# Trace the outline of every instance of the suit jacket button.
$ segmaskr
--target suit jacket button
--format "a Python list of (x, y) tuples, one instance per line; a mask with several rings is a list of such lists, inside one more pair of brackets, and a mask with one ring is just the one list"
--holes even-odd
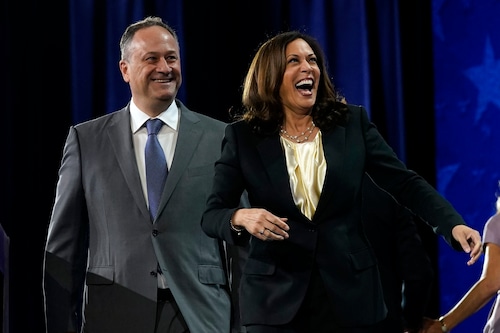
[(157, 272), (155, 271), (151, 271), (150, 274), (151, 276), (155, 276), (156, 277), (157, 276)]
[(158, 230), (154, 229), (152, 233), (152, 234), (155, 238), (158, 234), (159, 233)]

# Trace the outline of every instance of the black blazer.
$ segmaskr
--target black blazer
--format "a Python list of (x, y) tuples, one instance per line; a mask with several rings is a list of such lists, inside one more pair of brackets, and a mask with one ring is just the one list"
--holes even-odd
[[(290, 237), (284, 241), (265, 242), (252, 237), (247, 261), (244, 268), (240, 288), (240, 305), (243, 325), (254, 323), (275, 325), (289, 322), (296, 313), (306, 293), (313, 263), (318, 267), (332, 301), (337, 322), (342, 325), (370, 325), (383, 319), (387, 314), (375, 255), (362, 229), (362, 211), (361, 188), (365, 171), (383, 188), (431, 224), (451, 243), (451, 229), (458, 224), (465, 224), (462, 218), (444, 198), (420, 176), (406, 168), (370, 121), (364, 107), (349, 105), (349, 120), (345, 126), (339, 126), (323, 134), (323, 144), (327, 167), (323, 190), (314, 217), (310, 220), (295, 206), (290, 187), (285, 158), (278, 133), (268, 136), (254, 134), (246, 122), (241, 121), (230, 124), (226, 128), (221, 157), (216, 163), (213, 190), (207, 202), (207, 208), (203, 216), (202, 227), (209, 236), (221, 238), (232, 244), (246, 244), (249, 234), (244, 232), (242, 237), (231, 231), (229, 221), (239, 202), (243, 190), (247, 189), (249, 202), (254, 207), (264, 207), (277, 216), (288, 218)], [(459, 244), (454, 242), (453, 246), (459, 249)]]
[(388, 316), (378, 327), (380, 332), (403, 332), (403, 328), (419, 329), (428, 305), (433, 284), (434, 273), (430, 259), (419, 235), (416, 223), (421, 223), (410, 211), (400, 205), (387, 193), (376, 186), (370, 178), (366, 176), (363, 186), (363, 220), (366, 234), (376, 254), (384, 295), (385, 302), (388, 309)]

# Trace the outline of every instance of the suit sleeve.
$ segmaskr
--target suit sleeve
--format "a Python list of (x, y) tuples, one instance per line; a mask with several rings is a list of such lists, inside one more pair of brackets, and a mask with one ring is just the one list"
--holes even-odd
[(239, 164), (236, 133), (232, 125), (227, 125), (225, 131), (225, 135), (222, 142), (221, 156), (215, 164), (215, 173), (212, 190), (207, 200), (207, 205), (202, 220), (202, 228), (208, 236), (225, 240), (230, 245), (246, 246), (250, 237), (249, 233), (243, 232), (239, 237), (230, 227), (230, 221), (232, 216), (237, 209), (243, 205), (241, 199), (244, 193), (244, 187), (243, 178)]
[(60, 167), (55, 199), (47, 235), (45, 250), (43, 277), (43, 286), (45, 305), (47, 332), (78, 331), (82, 319), (81, 312), (88, 243), (88, 221), (83, 189), (81, 183), (81, 172), (80, 155), (77, 132), (71, 127), (64, 147), (62, 162)]
[(460, 245), (452, 236), (451, 230), (457, 225), (466, 225), (464, 220), (447, 199), (443, 196), (421, 176), (415, 172), (408, 169), (386, 142), (373, 123), (369, 121), (365, 108), (359, 107), (358, 113), (360, 124), (365, 139), (366, 151), (366, 171), (376, 184), (391, 194), (400, 204), (409, 209), (423, 220), (453, 248), (459, 251), (463, 251)]

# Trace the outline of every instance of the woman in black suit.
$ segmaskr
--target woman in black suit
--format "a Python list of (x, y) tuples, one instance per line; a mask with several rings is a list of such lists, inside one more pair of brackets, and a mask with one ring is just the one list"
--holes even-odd
[[(245, 109), (240, 120), (227, 126), (220, 159), (216, 163), (213, 189), (203, 216), (202, 227), (209, 236), (225, 240), (230, 244), (245, 245), (250, 241), (249, 255), (242, 274), (239, 292), (242, 323), (249, 333), (376, 332), (376, 324), (385, 318), (387, 313), (375, 255), (364, 233), (362, 222), (362, 181), (365, 171), (382, 188), (426, 221), (456, 249), (462, 249), (470, 254), (469, 264), (476, 262), (481, 253), (481, 238), (479, 232), (469, 227), (446, 199), (421, 177), (406, 168), (370, 121), (364, 107), (345, 104), (336, 91), (327, 73), (324, 56), (316, 40), (298, 31), (280, 33), (262, 44), (252, 61), (245, 80), (242, 101)], [(241, 208), (239, 200), (244, 189), (248, 192), (250, 208)]]

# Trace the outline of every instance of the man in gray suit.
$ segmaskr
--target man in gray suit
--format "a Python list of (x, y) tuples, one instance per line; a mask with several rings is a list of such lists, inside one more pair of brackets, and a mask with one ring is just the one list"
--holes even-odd
[[(120, 40), (121, 58), (119, 65), (124, 81), (129, 83), (132, 97), (128, 105), (118, 111), (71, 127), (64, 148), (54, 204), (46, 241), (43, 284), (47, 333), (82, 332), (106, 333), (111, 332), (230, 333), (231, 307), (223, 243), (205, 235), (200, 225), (214, 173), (214, 163), (219, 157), (225, 123), (189, 110), (176, 96), (182, 80), (178, 40), (175, 32), (159, 18), (149, 17), (129, 26)], [(145, 148), (148, 135), (144, 125), (151, 117), (163, 121), (158, 137), (167, 161), (168, 172), (156, 215), (151, 218), (148, 209), (148, 193), (146, 178)]]

